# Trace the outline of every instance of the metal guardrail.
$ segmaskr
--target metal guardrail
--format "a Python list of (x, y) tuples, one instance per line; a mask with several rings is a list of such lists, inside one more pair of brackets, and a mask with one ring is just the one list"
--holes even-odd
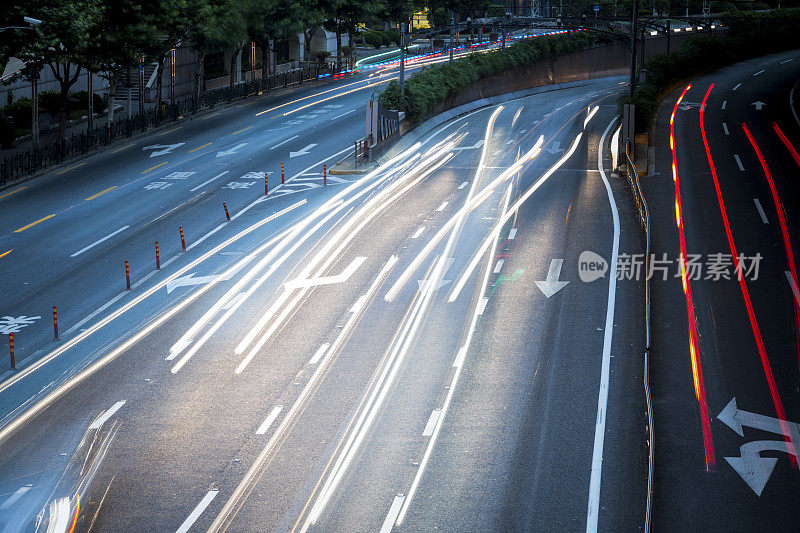
[(649, 533), (651, 524), (651, 515), (653, 488), (654, 460), (654, 429), (652, 403), (649, 379), (650, 356), (651, 348), (650, 321), (651, 316), (650, 309), (650, 281), (649, 276), (650, 254), (650, 218), (647, 204), (641, 190), (638, 174), (627, 147), (625, 152), (628, 182), (635, 202), (640, 224), (645, 236), (645, 260), (644, 264), (645, 280), (645, 325), (646, 343), (645, 347), (643, 380), (646, 400), (649, 437), (647, 493), (645, 521), (644, 528), (645, 533)]
[(198, 96), (190, 96), (165, 105), (162, 109), (152, 109), (116, 120), (112, 123), (74, 134), (62, 140), (57, 139), (47, 142), (42, 142), (37, 150), (31, 148), (3, 158), (0, 162), (0, 187), (52, 165), (61, 163), (71, 156), (80, 155), (109, 144), (114, 140), (131, 136), (137, 132), (144, 132), (153, 127), (194, 114), (203, 109), (210, 109), (221, 103), (225, 103), (297, 84), (331, 76), (327, 69), (311, 68), (290, 71), (248, 81), (231, 86), (226, 86), (204, 91)]

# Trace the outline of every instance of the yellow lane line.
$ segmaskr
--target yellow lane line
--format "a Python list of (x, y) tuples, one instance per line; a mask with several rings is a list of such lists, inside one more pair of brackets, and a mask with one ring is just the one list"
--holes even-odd
[(0, 258), (1, 258), (9, 254), (14, 250), (12, 249), (11, 249), (7, 251), (1, 254), (0, 253)]
[(126, 146), (121, 147), (114, 150), (110, 151), (110, 153), (116, 153), (126, 149), (134, 146), (136, 144), (134, 143), (135, 144), (130, 144)]
[(247, 130), (251, 128), (252, 128), (252, 126), (248, 126), (248, 127), (242, 129), (236, 132), (232, 133), (232, 135), (235, 135), (242, 132)]
[(187, 153), (192, 153), (206, 147), (210, 145), (211, 144), (210, 142), (191, 150)]
[(112, 190), (116, 188), (117, 188), (117, 186), (113, 186), (111, 187), (106, 189), (100, 192), (85, 199), (85, 201), (89, 201), (95, 199)]
[(153, 170), (166, 164), (167, 162), (165, 161), (146, 170), (142, 172), (139, 173), (141, 174), (145, 174)]
[(201, 120), (206, 120), (219, 115), (221, 114), (221, 112), (217, 112), (217, 113), (212, 114), (202, 118)]
[(12, 195), (23, 190), (28, 188), (27, 186), (23, 186), (19, 188), (1, 195), (0, 194), (0, 199), (2, 199)]
[(20, 228), (14, 231), (14, 233), (18, 233), (30, 228), (34, 226), (55, 216), (55, 214), (51, 214), (36, 221)]
[(74, 166), (63, 170), (58, 172), (55, 173), (57, 174), (62, 174), (74, 169), (82, 166), (87, 164), (85, 161)]
[(177, 130), (182, 128), (184, 126), (180, 126), (158, 134), (158, 136), (163, 136), (173, 132)]

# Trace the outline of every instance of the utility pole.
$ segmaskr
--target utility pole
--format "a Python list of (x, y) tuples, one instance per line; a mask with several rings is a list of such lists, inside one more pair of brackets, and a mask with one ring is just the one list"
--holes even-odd
[(454, 52), (453, 49), (453, 38), (455, 26), (455, 17), (451, 13), (450, 41), (449, 39), (449, 62), (452, 66)]
[(92, 72), (87, 68), (87, 125), (87, 131), (90, 135), (93, 127), (93, 83)]
[(404, 100), (404, 72), (405, 50), (405, 45), (406, 23), (401, 21), (400, 26), (400, 65), (399, 82), (400, 86), (401, 102), (405, 101)]
[(638, 35), (638, 0), (633, 0), (632, 11), (631, 34), (631, 46), (630, 81), (630, 98), (633, 99), (636, 82), (636, 43)]
[(502, 30), (502, 51), (505, 52), (506, 46), (506, 34), (507, 30), (508, 22), (510, 19), (510, 13), (506, 11), (505, 18), (503, 19)]

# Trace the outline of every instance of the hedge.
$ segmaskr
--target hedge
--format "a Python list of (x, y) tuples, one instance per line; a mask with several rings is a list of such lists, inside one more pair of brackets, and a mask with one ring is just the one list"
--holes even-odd
[(431, 115), (437, 106), (478, 80), (505, 71), (532, 64), (538, 61), (550, 59), (560, 55), (589, 48), (599, 41), (599, 36), (586, 32), (576, 32), (564, 35), (550, 35), (525, 39), (508, 46), (505, 53), (500, 50), (483, 53), (473, 53), (449, 63), (426, 68), (410, 77), (405, 83), (405, 98), (401, 101), (399, 84), (395, 79), (378, 96), (380, 102), (386, 109), (404, 109), (411, 123), (417, 123)]
[(634, 103), (636, 107), (636, 131), (647, 131), (657, 111), (659, 98), (676, 82), (747, 59), (781, 51), (800, 47), (797, 37), (797, 29), (800, 22), (800, 9), (795, 8), (759, 13), (728, 12), (721, 17), (721, 22), (730, 29), (725, 37), (696, 37), (686, 42), (680, 50), (672, 53), (653, 56), (645, 62), (646, 82), (637, 86), (632, 100), (629, 96), (622, 97), (620, 103)]

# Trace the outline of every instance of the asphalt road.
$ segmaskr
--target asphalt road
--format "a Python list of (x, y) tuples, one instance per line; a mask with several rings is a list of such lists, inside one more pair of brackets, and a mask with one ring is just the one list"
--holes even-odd
[[(651, 377), (655, 410), (655, 460), (654, 529), (658, 531), (796, 531), (800, 520), (800, 487), (794, 445), (800, 441), (795, 423), (800, 421), (798, 310), (800, 295), (796, 291), (796, 246), (800, 238), (798, 214), (800, 160), (795, 153), (800, 140), (796, 89), (800, 56), (797, 51), (747, 61), (691, 80), (691, 88), (680, 87), (665, 100), (658, 117), (656, 135), (656, 175), (642, 179), (653, 219), (653, 252), (659, 260), (665, 253), (671, 265), (667, 282), (660, 275), (653, 283), (653, 363)], [(675, 261), (683, 251), (688, 258), (697, 253), (701, 272), (687, 266), (685, 289)], [(677, 182), (671, 178), (670, 118), (673, 112)], [(734, 272), (738, 262), (745, 268), (741, 283)]]
[[(2, 314), (42, 317), (17, 328), (19, 371), (3, 376), (0, 435), (0, 524), (9, 531), (42, 527), (99, 531), (482, 530), (615, 531), (640, 528), (644, 520), (646, 441), (641, 376), (641, 281), (615, 280), (617, 256), (641, 252), (641, 237), (623, 181), (611, 174), (609, 146), (621, 81), (615, 77), (477, 110), (417, 135), (420, 141), (367, 174), (321, 181), (321, 167), (345, 155), (361, 132), (363, 100), (377, 82), (346, 82), (320, 97), (321, 87), (284, 97), (288, 101), (256, 101), (184, 124), (33, 181), (5, 196), (0, 245), (13, 251), (3, 258)], [(608, 270), (595, 280), (582, 281), (577, 268), (587, 250)], [(263, 196), (263, 172), (277, 183), (282, 161), (291, 181)], [(58, 303), (63, 339), (53, 342), (49, 312)], [(133, 290), (125, 292), (124, 259), (131, 261)], [(183, 225), (190, 250), (181, 253), (177, 226)], [(160, 242), (162, 270), (153, 269), (155, 240)], [(226, 223), (221, 202), (225, 201), (233, 219)]]

